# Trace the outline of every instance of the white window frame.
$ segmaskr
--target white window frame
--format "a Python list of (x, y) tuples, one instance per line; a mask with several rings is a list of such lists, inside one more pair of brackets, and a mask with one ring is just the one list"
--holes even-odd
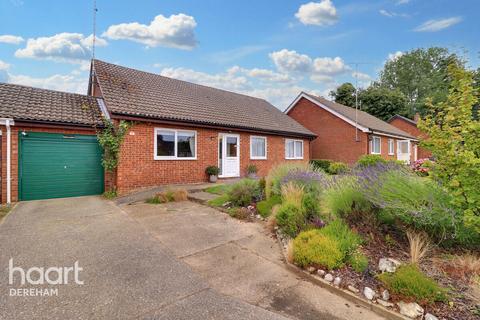
[(392, 138), (388, 139), (388, 155), (394, 155), (395, 153), (395, 144), (394, 139), (390, 139)]
[[(381, 137), (379, 136), (372, 136), (370, 142), (370, 154), (374, 154), (379, 155), (381, 154)], [(379, 152), (374, 152), (373, 148), (375, 139), (378, 139), (379, 141)]]
[[(267, 142), (267, 137), (265, 136), (250, 136), (250, 159), (255, 160), (266, 160), (267, 158), (267, 149), (268, 151)], [(253, 156), (253, 145), (252, 140), (255, 139), (263, 139), (265, 142), (265, 156)]]
[[(304, 141), (299, 139), (285, 139), (285, 159), (289, 160), (300, 159), (304, 159)], [(293, 157), (287, 157), (288, 151), (287, 153), (287, 148), (288, 142), (293, 142)], [(297, 157), (296, 154), (296, 142), (300, 142), (302, 146), (302, 155), (301, 157)]]
[[(166, 128), (154, 128), (154, 160), (197, 160), (197, 156), (198, 152), (197, 147), (197, 141), (198, 137), (197, 135), (197, 131), (193, 130), (176, 129)], [(173, 132), (175, 137), (174, 142), (174, 156), (157, 156), (157, 134), (159, 131)], [(195, 157), (178, 157), (178, 132), (185, 133), (193, 133), (195, 138), (195, 147), (194, 145)]]

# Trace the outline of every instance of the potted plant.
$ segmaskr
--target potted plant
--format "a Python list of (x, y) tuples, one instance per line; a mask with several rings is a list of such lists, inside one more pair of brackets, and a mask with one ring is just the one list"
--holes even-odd
[(249, 164), (246, 168), (248, 178), (256, 178), (256, 174), (258, 170), (256, 166), (257, 165)]
[(216, 166), (208, 166), (205, 171), (206, 173), (209, 177), (209, 181), (213, 183), (217, 181), (217, 179), (220, 169)]

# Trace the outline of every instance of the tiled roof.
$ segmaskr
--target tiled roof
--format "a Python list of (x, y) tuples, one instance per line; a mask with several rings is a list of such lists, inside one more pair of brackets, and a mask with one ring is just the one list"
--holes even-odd
[(102, 124), (101, 116), (97, 102), (95, 98), (89, 96), (43, 89), (4, 83), (0, 83), (0, 117), (5, 118), (12, 118), (18, 121), (37, 121), (81, 125), (93, 125), (93, 123)]
[(107, 108), (112, 115), (160, 119), (175, 121), (251, 130), (298, 136), (315, 136), (313, 133), (263, 99), (187, 82), (104, 62), (99, 60), (94, 60), (95, 73)]
[(361, 126), (380, 133), (390, 134), (412, 139), (417, 139), (417, 138), (372, 115), (360, 110), (357, 110), (357, 117), (355, 116), (356, 110), (353, 108), (337, 103), (333, 102), (322, 97), (320, 97), (306, 93), (303, 93), (307, 96), (330, 109), (343, 116), (351, 121), (355, 122), (356, 117), (357, 119), (357, 123)]
[(390, 123), (395, 119), (397, 119), (397, 118), (405, 121), (415, 126), (417, 125), (417, 123), (416, 121), (405, 117), (398, 114), (396, 114), (390, 118), (387, 122)]

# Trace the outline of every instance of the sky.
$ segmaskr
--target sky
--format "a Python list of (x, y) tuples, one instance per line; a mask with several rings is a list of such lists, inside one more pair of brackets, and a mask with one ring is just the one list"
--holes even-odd
[[(188, 81), (264, 98), (283, 111), (302, 90), (327, 97), (330, 90), (347, 81), (364, 87), (376, 79), (385, 62), (415, 48), (435, 46), (442, 46), (467, 58), (469, 67), (476, 68), (480, 65), (480, 0), (335, 0), (305, 1), (284, 0), (202, 1), (165, 0), (117, 1), (97, 0), (95, 57), (101, 60)], [(93, 1), (0, 0), (0, 81), (86, 94), (93, 39)]]

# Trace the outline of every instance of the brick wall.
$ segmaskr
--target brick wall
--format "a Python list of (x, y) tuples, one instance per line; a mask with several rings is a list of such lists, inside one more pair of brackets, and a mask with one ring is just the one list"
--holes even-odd
[[(420, 139), (424, 139), (426, 136), (417, 126), (413, 124), (399, 118), (395, 118), (389, 123), (392, 125)], [(428, 158), (432, 156), (431, 152), (423, 148), (418, 147), (418, 154), (417, 152), (418, 157), (416, 158), (420, 159), (424, 158)]]
[[(168, 184), (195, 183), (207, 181), (208, 178), (205, 173), (205, 167), (212, 165), (218, 166), (218, 139), (219, 133), (231, 133), (240, 135), (240, 173), (242, 177), (246, 175), (245, 167), (249, 164), (255, 164), (258, 169), (258, 176), (265, 176), (271, 167), (284, 161), (301, 161), (299, 160), (285, 160), (285, 138), (280, 136), (266, 135), (236, 131), (229, 132), (215, 129), (148, 123), (142, 122), (137, 124), (129, 130), (122, 145), (119, 164), (117, 171), (117, 182), (118, 192), (122, 194), (139, 188), (158, 185)], [(154, 128), (164, 128), (192, 130), (197, 131), (197, 160), (154, 160)], [(267, 160), (250, 160), (250, 135), (267, 136)], [(309, 161), (309, 141), (304, 139), (304, 161)]]
[[(12, 202), (18, 201), (18, 131), (59, 133), (70, 134), (95, 134), (94, 130), (84, 129), (68, 129), (35, 127), (17, 126), (13, 126), (11, 129), (11, 198)], [(4, 203), (7, 201), (7, 149), (7, 135), (5, 126), (0, 126), (2, 133), (1, 140), (2, 138), (1, 173), (1, 202)]]

